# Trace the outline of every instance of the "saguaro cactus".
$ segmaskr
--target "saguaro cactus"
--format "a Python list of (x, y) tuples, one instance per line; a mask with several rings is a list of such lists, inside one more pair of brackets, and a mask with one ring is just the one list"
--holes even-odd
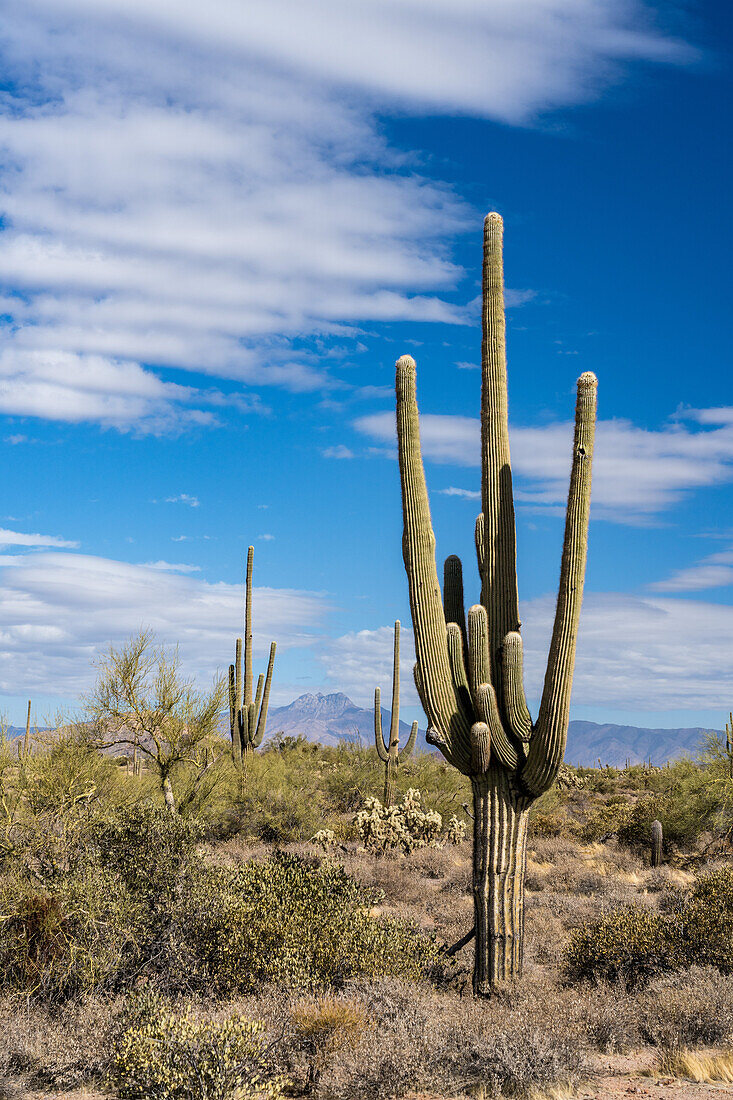
[(733, 713), (730, 713), (729, 718), (729, 722), (726, 723), (726, 751), (728, 759), (729, 774), (732, 779), (733, 777)]
[(660, 866), (662, 861), (663, 837), (663, 828), (661, 822), (656, 818), (651, 825), (651, 846), (650, 863), (652, 868)]
[(396, 620), (394, 628), (393, 672), (392, 689), (392, 704), (389, 741), (384, 740), (382, 727), (380, 687), (375, 688), (374, 718), (375, 726), (375, 744), (378, 755), (385, 765), (385, 779), (383, 805), (388, 808), (393, 803), (395, 786), (395, 775), (400, 756), (407, 757), (413, 752), (418, 726), (417, 721), (413, 722), (410, 734), (403, 749), (399, 749), (399, 704), (400, 682), (400, 622)]
[(29, 698), (28, 702), (26, 728), (23, 743), (23, 754), (24, 758), (29, 757), (31, 743), (30, 738), (31, 712), (31, 701)]
[(531, 802), (551, 786), (564, 756), (579, 617), (585, 573), (597, 383), (594, 374), (584, 373), (578, 381), (573, 454), (555, 621), (538, 718), (533, 723), (525, 699), (516, 570), (515, 527), (508, 431), (501, 217), (492, 212), (484, 223), (482, 378), (481, 423), (482, 509), (475, 531), (482, 601), (470, 608), (466, 624), (461, 563), (455, 556), (446, 559), (442, 602), (435, 560), (435, 543), (421, 453), (415, 363), (406, 355), (396, 365), (397, 434), (404, 521), (403, 548), (416, 646), (415, 683), (429, 722), (428, 741), (472, 781), (474, 814), (473, 881), (475, 927), (474, 992), (481, 995), (521, 973), (523, 950), (523, 901), (528, 810)]
[(242, 764), (251, 753), (261, 744), (265, 730), (276, 647), (275, 641), (271, 642), (267, 673), (259, 675), (256, 691), (253, 698), (252, 617), (252, 588), (254, 547), (250, 546), (248, 550), (246, 573), (244, 647), (241, 638), (236, 638), (235, 663), (229, 666), (229, 692), (230, 726), (234, 763)]

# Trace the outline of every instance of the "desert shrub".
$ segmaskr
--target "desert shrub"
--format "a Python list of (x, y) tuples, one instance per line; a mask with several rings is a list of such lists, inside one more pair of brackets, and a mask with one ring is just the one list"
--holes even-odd
[(631, 987), (637, 986), (666, 971), (682, 964), (677, 927), (664, 915), (636, 906), (628, 906), (587, 924), (573, 932), (564, 954), (564, 964), (567, 977), (572, 981), (587, 979), (601, 979), (611, 982), (620, 981)]
[(356, 815), (355, 822), (361, 842), (365, 847), (377, 850), (397, 849), (406, 853), (429, 846), (441, 846), (450, 838), (455, 844), (461, 841), (457, 838), (459, 822), (454, 814), (450, 833), (442, 837), (443, 823), (441, 815), (435, 811), (423, 809), (421, 792), (416, 789), (409, 789), (401, 803), (389, 807), (383, 806), (378, 798), (367, 798), (362, 809)]
[(655, 912), (636, 906), (621, 909), (581, 928), (573, 934), (565, 953), (565, 968), (569, 979), (600, 978), (611, 981), (620, 980), (633, 987), (646, 982), (667, 971), (692, 966), (713, 966), (724, 973), (733, 972), (733, 867), (727, 866), (700, 876), (691, 891), (674, 891), (667, 898), (662, 912)]
[(582, 827), (581, 834), (582, 839), (587, 842), (598, 841), (612, 834), (621, 835), (633, 813), (632, 807), (624, 800), (616, 801), (617, 796), (611, 796), (607, 803), (592, 811), (587, 817)]
[(129, 1021), (114, 1045), (112, 1077), (122, 1100), (234, 1100), (277, 1100), (282, 1094), (283, 1080), (269, 1073), (264, 1043), (263, 1023), (233, 1015), (221, 1021), (198, 1019), (189, 1011), (178, 1013), (167, 1011), (157, 998), (145, 993), (131, 1008)]
[(681, 922), (681, 931), (687, 965), (713, 966), (725, 973), (733, 972), (733, 866), (728, 865), (700, 876), (689, 893), (677, 892), (669, 901), (670, 919)]
[(4, 987), (55, 1002), (102, 987), (113, 986), (137, 952), (137, 940), (144, 918), (144, 912), (114, 876), (98, 867), (89, 867), (55, 885), (53, 889), (42, 889), (17, 879), (5, 879), (0, 888), (0, 971)]
[(102, 864), (105, 868), (118, 874), (130, 892), (146, 899), (148, 905), (157, 908), (169, 901), (184, 869), (192, 857), (196, 846), (203, 836), (203, 826), (193, 818), (185, 818), (171, 812), (164, 807), (147, 802), (141, 802), (95, 822), (93, 834)]
[(733, 978), (721, 975), (719, 971), (711, 967), (694, 967), (689, 970), (663, 976), (652, 983), (639, 1002), (638, 1011), (640, 1036), (643, 1040), (661, 1048), (676, 1049), (727, 1042), (733, 1035)]
[(226, 991), (249, 991), (268, 981), (300, 988), (320, 988), (341, 983), (356, 974), (417, 977), (437, 954), (437, 945), (405, 923), (372, 917), (369, 913), (379, 896), (350, 879), (343, 869), (329, 862), (317, 867), (296, 856), (278, 853), (266, 863), (251, 861), (240, 866), (204, 869), (189, 879), (176, 916), (176, 934), (200, 980)]

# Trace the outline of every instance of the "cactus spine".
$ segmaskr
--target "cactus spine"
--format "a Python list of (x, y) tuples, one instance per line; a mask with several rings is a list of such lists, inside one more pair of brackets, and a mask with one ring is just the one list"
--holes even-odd
[(245, 597), (244, 646), (242, 638), (237, 638), (235, 649), (235, 663), (229, 666), (229, 695), (230, 729), (234, 762), (242, 766), (262, 741), (265, 730), (276, 648), (276, 642), (271, 642), (267, 672), (259, 676), (256, 691), (253, 699), (252, 616), (252, 588), (254, 547), (250, 546), (248, 550), (246, 572)]
[(573, 456), (555, 621), (538, 717), (533, 723), (525, 699), (516, 570), (515, 527), (508, 431), (502, 251), (503, 220), (493, 212), (484, 223), (482, 382), (481, 411), (482, 465), (482, 509), (475, 531), (482, 601), (464, 612), (462, 570), (459, 558), (446, 559), (442, 601), (435, 560), (435, 543), (421, 453), (415, 363), (406, 355), (396, 365), (397, 436), (403, 507), (403, 554), (408, 580), (416, 649), (415, 681), (429, 724), (428, 741), (472, 781), (474, 814), (473, 883), (475, 930), (474, 992), (480, 996), (521, 973), (527, 820), (530, 803), (553, 784), (564, 755), (575, 653), (586, 561), (597, 381), (589, 372), (578, 379)]
[(660, 866), (662, 862), (663, 834), (663, 828), (661, 822), (656, 818), (651, 825), (651, 845), (650, 864), (652, 868)]
[(385, 740), (382, 728), (381, 703), (381, 695), (379, 686), (375, 690), (374, 718), (375, 726), (375, 743), (378, 756), (385, 765), (385, 779), (383, 805), (389, 808), (394, 800), (396, 772), (400, 756), (407, 757), (412, 753), (417, 735), (418, 723), (414, 721), (407, 742), (402, 750), (399, 749), (399, 703), (400, 681), (400, 622), (396, 620), (394, 628), (393, 670), (392, 689), (392, 704), (389, 741)]

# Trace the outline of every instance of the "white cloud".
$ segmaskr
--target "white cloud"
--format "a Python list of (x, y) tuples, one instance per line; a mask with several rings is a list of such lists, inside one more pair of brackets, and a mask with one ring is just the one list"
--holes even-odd
[[(112, 644), (119, 644), (143, 626), (152, 628), (160, 640), (168, 644), (179, 643), (183, 669), (203, 682), (230, 662), (236, 633), (241, 632), (242, 585), (212, 583), (187, 575), (193, 567), (160, 562), (138, 565), (88, 555), (41, 551), (33, 554), (0, 556), (0, 692), (13, 694), (20, 690), (46, 695), (50, 686), (57, 696), (73, 696), (89, 688), (94, 676), (92, 665)], [(329, 612), (328, 602), (321, 594), (302, 591), (257, 587), (254, 594), (255, 620), (255, 652), (258, 660), (266, 659), (270, 639), (276, 639), (280, 651), (313, 644), (315, 631)]]
[[(590, 593), (585, 599), (581, 617), (573, 701), (576, 705), (640, 711), (729, 709), (733, 686), (730, 657), (733, 648), (733, 606), (685, 599)], [(522, 604), (526, 652), (527, 686), (534, 700), (540, 695), (554, 610), (554, 597), (547, 597)]]
[(453, 496), (468, 500), (481, 501), (481, 494), (480, 490), (470, 490), (452, 486), (445, 489), (437, 490), (441, 495)]
[[(614, 710), (663, 711), (729, 709), (733, 688), (730, 654), (733, 650), (733, 606), (683, 599), (588, 593), (583, 605), (572, 700), (574, 705)], [(329, 681), (364, 707), (370, 705), (376, 685), (388, 696), (391, 686), (392, 628), (384, 627), (375, 630), (350, 633), (326, 644), (322, 659)], [(525, 640), (525, 681), (535, 717), (541, 692), (555, 607), (554, 595), (522, 602), (523, 633)], [(405, 707), (418, 705), (412, 677), (414, 654), (412, 632), (403, 624), (401, 642), (401, 695)]]
[[(641, 522), (676, 504), (689, 490), (729, 482), (733, 477), (733, 420), (717, 419), (723, 410), (705, 410), (694, 415), (698, 423), (721, 425), (710, 429), (702, 429), (675, 422), (657, 430), (640, 428), (625, 420), (602, 421), (598, 422), (593, 479), (593, 516), (625, 522)], [(537, 427), (514, 426), (510, 431), (513, 470), (517, 480), (516, 500), (540, 509), (555, 508), (566, 500), (572, 445), (572, 425), (556, 423)], [(480, 460), (479, 421), (468, 417), (421, 414), (420, 425), (424, 457), (436, 463), (478, 467)], [(392, 443), (396, 432), (393, 412), (362, 417), (354, 423), (358, 430), (376, 440)]]
[(344, 460), (354, 458), (354, 453), (349, 448), (341, 444), (328, 447), (322, 450), (322, 456), (326, 458)]
[[(387, 146), (375, 121), (377, 111), (459, 111), (521, 124), (540, 111), (587, 100), (630, 61), (683, 61), (690, 54), (655, 31), (641, 0), (527, 0), (365, 0), (358, 4), (329, 0), (212, 1), (203, 6), (171, 0), (27, 0), (6, 13), (3, 29), (3, 68), (9, 87), (0, 121), (0, 154), (5, 170), (0, 204), (5, 226), (0, 254), (3, 314), (14, 320), (4, 331), (0, 375), (0, 410), (7, 413), (157, 431), (191, 423), (213, 423), (216, 395), (162, 380), (157, 372), (170, 366), (224, 377), (246, 385), (269, 384), (307, 392), (331, 383), (302, 338), (353, 334), (363, 322), (409, 319), (464, 322), (469, 312), (437, 297), (461, 277), (449, 257), (446, 241), (466, 224), (467, 211), (448, 188), (419, 177), (410, 156)], [(507, 300), (526, 301), (531, 291), (511, 291)]]
[(271, 541), (275, 539), (274, 535), (270, 533), (266, 533), (258, 536), (258, 539), (264, 541)]
[(53, 536), (17, 532), (8, 529), (0, 528), (0, 549), (12, 546), (32, 548), (75, 548), (79, 546), (79, 542), (66, 540)]
[(697, 591), (715, 587), (725, 587), (733, 584), (733, 546), (727, 550), (718, 552), (708, 556), (691, 566), (678, 571), (668, 578), (656, 582), (650, 586), (653, 590), (665, 592), (686, 591)]
[(173, 497), (165, 498), (165, 503), (181, 503), (193, 508), (196, 508), (200, 506), (200, 502), (196, 496), (191, 495), (184, 493), (182, 493)]
[[(381, 689), (383, 704), (389, 708), (392, 687), (393, 651), (394, 629), (386, 626), (377, 629), (353, 632), (325, 641), (320, 657), (328, 681), (359, 705), (370, 708), (374, 706), (374, 690), (378, 685)], [(415, 660), (412, 630), (402, 624), (400, 640), (400, 665), (401, 703), (406, 707), (420, 706), (413, 680), (413, 667)]]

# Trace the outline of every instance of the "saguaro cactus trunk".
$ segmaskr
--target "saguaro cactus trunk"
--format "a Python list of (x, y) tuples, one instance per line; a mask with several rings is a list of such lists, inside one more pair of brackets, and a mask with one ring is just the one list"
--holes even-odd
[(229, 666), (229, 697), (230, 727), (233, 759), (239, 765), (244, 765), (247, 759), (262, 742), (266, 725), (270, 691), (277, 643), (271, 642), (267, 673), (259, 675), (256, 691), (253, 699), (252, 613), (253, 549), (251, 545), (248, 549), (245, 588), (244, 646), (242, 638), (237, 638), (235, 649), (235, 663)]
[(421, 453), (415, 363), (406, 355), (396, 365), (397, 435), (403, 506), (403, 553), (408, 580), (416, 650), (415, 681), (429, 724), (428, 739), (453, 765), (472, 779), (474, 806), (474, 851), (473, 870), (475, 937), (474, 993), (484, 994), (521, 973), (523, 944), (523, 898), (528, 810), (533, 800), (553, 784), (564, 755), (575, 653), (586, 561), (597, 381), (589, 372), (578, 380), (572, 464), (555, 620), (539, 714), (533, 723), (525, 698), (516, 569), (515, 526), (509, 444), (502, 252), (503, 225), (499, 214), (491, 213), (484, 223), (482, 382), (481, 413), (482, 506), (475, 533), (482, 599), (464, 615), (462, 564), (454, 555), (446, 559), (442, 599), (435, 561), (435, 543)]
[(650, 864), (652, 868), (660, 866), (662, 862), (663, 842), (663, 828), (661, 822), (656, 818), (651, 825), (651, 843)]
[(389, 740), (385, 741), (382, 728), (381, 705), (381, 695), (379, 687), (375, 689), (374, 719), (375, 723), (375, 744), (378, 755), (385, 765), (385, 780), (383, 806), (390, 807), (394, 799), (396, 772), (400, 756), (407, 757), (412, 753), (417, 735), (418, 723), (413, 722), (410, 734), (403, 749), (399, 750), (399, 704), (400, 682), (400, 622), (396, 620), (394, 628), (392, 703)]

